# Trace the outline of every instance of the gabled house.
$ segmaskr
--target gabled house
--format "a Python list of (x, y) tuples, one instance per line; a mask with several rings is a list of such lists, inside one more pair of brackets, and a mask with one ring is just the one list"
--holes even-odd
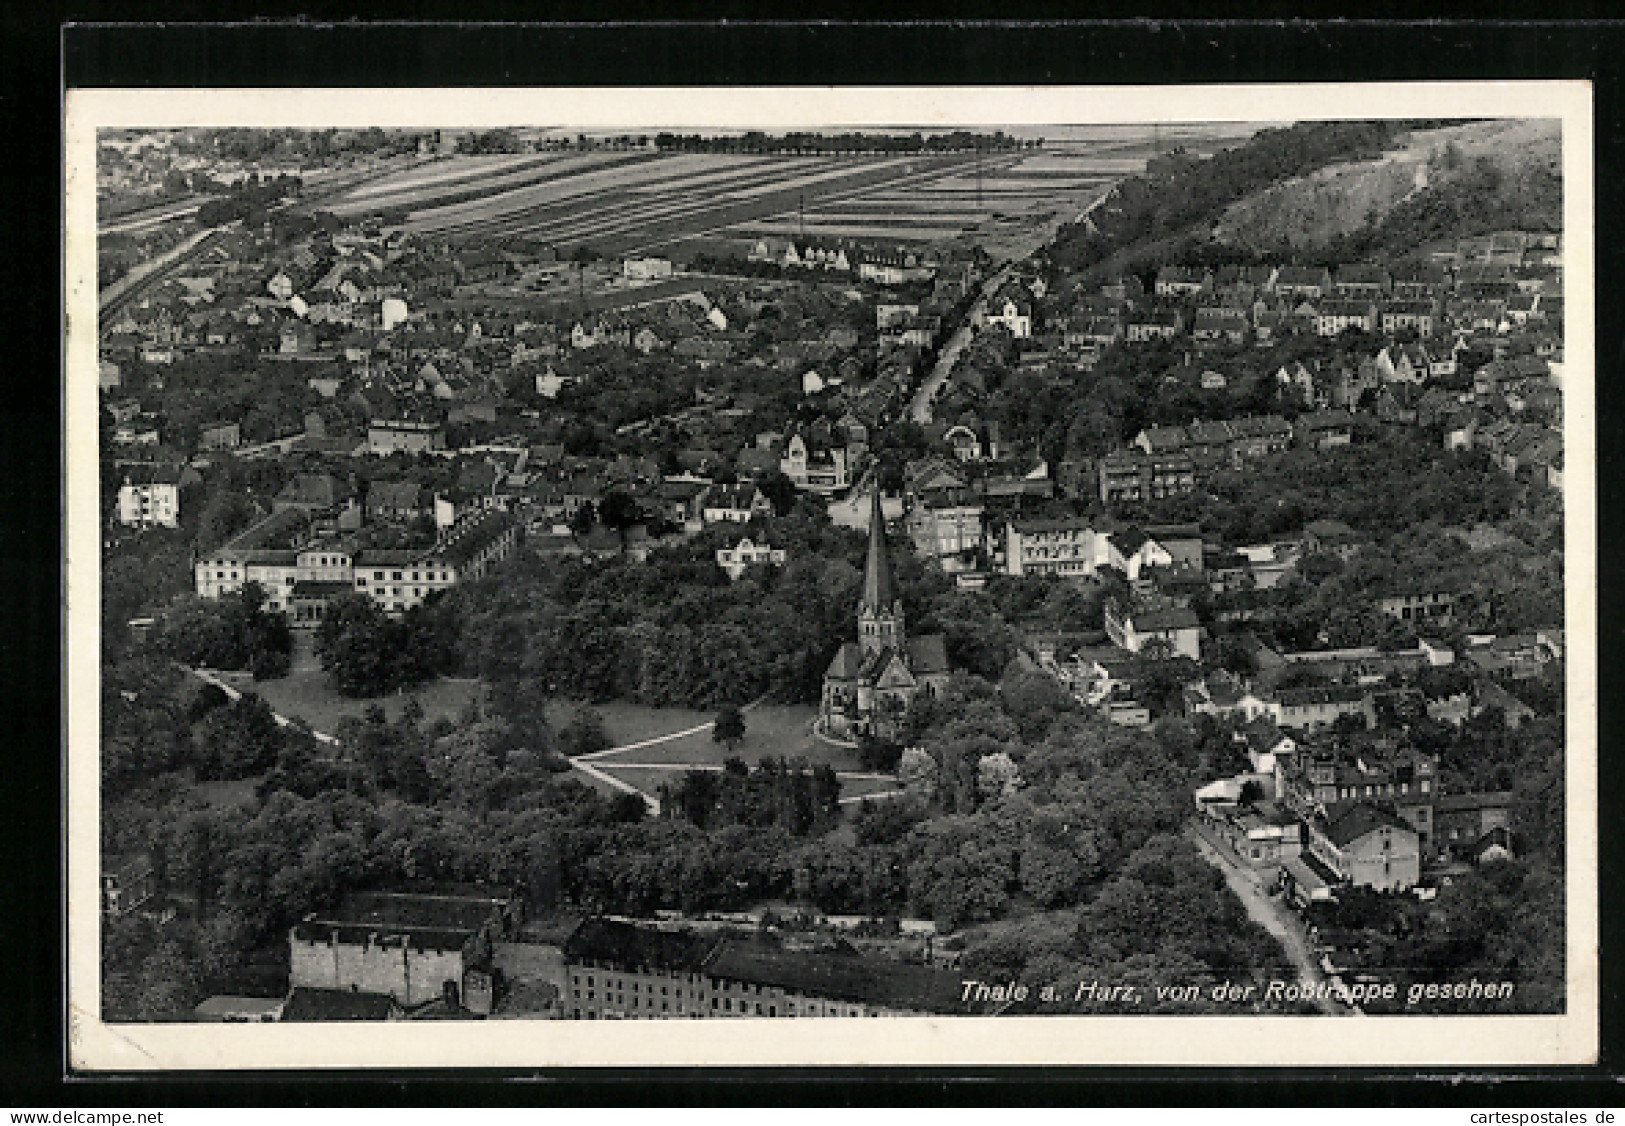
[(768, 565), (782, 565), (788, 556), (783, 548), (775, 548), (765, 542), (757, 545), (747, 536), (731, 548), (719, 548), (716, 552), (717, 565), (733, 580), (738, 580), (751, 566)]
[(1158, 296), (1169, 297), (1193, 296), (1207, 290), (1212, 283), (1212, 276), (1205, 268), (1181, 266), (1166, 266), (1159, 270), (1154, 283), (1154, 291)]
[(713, 485), (705, 493), (701, 503), (702, 519), (706, 524), (723, 522), (746, 523), (758, 517), (770, 517), (773, 513), (773, 506), (768, 497), (753, 484)]

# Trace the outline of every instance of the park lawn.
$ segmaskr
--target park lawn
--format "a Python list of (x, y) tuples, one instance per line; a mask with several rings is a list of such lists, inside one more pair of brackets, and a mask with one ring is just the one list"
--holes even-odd
[(392, 722), (398, 719), (410, 699), (416, 698), (422, 704), (426, 723), (441, 718), (455, 719), (469, 702), (482, 694), (483, 686), (479, 681), (439, 679), (428, 682), (412, 691), (371, 699), (358, 699), (342, 696), (329, 685), (324, 673), (315, 670), (296, 671), (278, 680), (245, 683), (240, 686), (263, 697), (274, 712), (292, 718), (302, 719), (319, 733), (332, 734), (342, 718), (349, 716), (359, 718), (370, 705), (379, 704)]
[[(602, 716), (605, 732), (615, 746), (664, 736), (712, 723), (716, 714), (687, 709), (673, 708), (656, 708), (619, 701), (589, 705)], [(548, 705), (548, 720), (556, 729), (568, 723), (579, 704), (568, 700), (553, 700)]]
[[(630, 749), (592, 761), (602, 767), (618, 763), (671, 764), (697, 763), (719, 765), (732, 756), (753, 764), (763, 758), (803, 758), (811, 765), (828, 764), (839, 770), (862, 770), (854, 751), (818, 741), (809, 730), (817, 710), (809, 706), (763, 706), (743, 712), (747, 734), (730, 750), (726, 745), (715, 742), (709, 729), (651, 745)], [(605, 716), (612, 738), (617, 733)], [(707, 716), (701, 722), (709, 723), (715, 717)], [(617, 746), (628, 741), (618, 738)]]

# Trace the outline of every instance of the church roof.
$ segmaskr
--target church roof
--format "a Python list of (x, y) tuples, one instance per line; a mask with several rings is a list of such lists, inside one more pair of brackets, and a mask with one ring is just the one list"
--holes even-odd
[(874, 491), (870, 522), (868, 552), (866, 562), (862, 606), (876, 609), (892, 607), (897, 597), (885, 537), (885, 526), (881, 503), (880, 491), (878, 485)]
[(920, 675), (949, 672), (949, 668), (944, 635), (934, 634), (908, 639), (908, 662), (913, 674)]
[[(863, 661), (859, 676), (861, 681), (872, 684), (877, 683), (892, 661), (903, 655), (891, 646), (884, 646), (871, 652)], [(908, 661), (904, 657), (903, 664), (905, 671), (909, 671)]]
[(862, 663), (860, 647), (856, 642), (846, 642), (840, 648), (831, 663), (826, 673), (826, 679), (847, 680), (857, 680)]

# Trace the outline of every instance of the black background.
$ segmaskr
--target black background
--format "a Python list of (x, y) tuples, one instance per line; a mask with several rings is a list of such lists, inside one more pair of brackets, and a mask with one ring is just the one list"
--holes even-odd
[[(9, 723), (0, 765), (0, 1106), (46, 1109), (105, 1106), (596, 1104), (1002, 1105), (1021, 1102), (1113, 1105), (1438, 1106), (1621, 1107), (1620, 996), (1619, 911), (1608, 889), (1625, 889), (1618, 853), (1622, 771), (1613, 756), (1619, 722), (1611, 644), (1621, 637), (1616, 515), (1620, 420), (1621, 142), (1625, 25), (1592, 22), (1298, 21), (1276, 0), (1249, 5), (1250, 22), (1192, 19), (1194, 5), (1163, 5), (1160, 19), (1053, 23), (1077, 5), (1028, 7), (1033, 21), (725, 23), (754, 13), (711, 4), (705, 22), (466, 25), (355, 22), (335, 5), (308, 3), (270, 23), (264, 7), (232, 13), (244, 23), (186, 24), (222, 18), (222, 4), (172, 3), (160, 9), (164, 24), (101, 23), (129, 19), (129, 5), (6, 5), (0, 16), (0, 197), (10, 214), (0, 233), (5, 328), (0, 409), (0, 713)], [(163, 87), (1112, 84), (1503, 79), (1576, 78), (1594, 82), (1596, 149), (1598, 532), (1604, 1055), (1598, 1068), (1498, 1072), (1023, 1069), (509, 1074), (84, 1078), (65, 1073), (62, 917), (60, 274), (61, 94), (64, 87)], [(651, 19), (650, 5), (572, 4), (547, 9), (588, 20)], [(479, 3), (394, 5), (389, 18), (471, 18)], [(1496, 5), (1494, 14), (1512, 20), (1535, 11), (1530, 3)], [(1400, 5), (1375, 2), (1359, 14), (1395, 16)], [(1595, 6), (1540, 9), (1584, 18)], [(682, 4), (661, 6), (661, 13), (695, 14)], [(1285, 98), (1276, 117), (1290, 120), (1295, 107)]]

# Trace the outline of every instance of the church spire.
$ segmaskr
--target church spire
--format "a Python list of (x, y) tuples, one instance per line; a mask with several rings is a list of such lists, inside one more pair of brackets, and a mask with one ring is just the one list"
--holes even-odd
[(861, 606), (872, 611), (889, 611), (897, 600), (885, 538), (885, 526), (878, 480), (873, 495), (869, 533), (869, 541)]

